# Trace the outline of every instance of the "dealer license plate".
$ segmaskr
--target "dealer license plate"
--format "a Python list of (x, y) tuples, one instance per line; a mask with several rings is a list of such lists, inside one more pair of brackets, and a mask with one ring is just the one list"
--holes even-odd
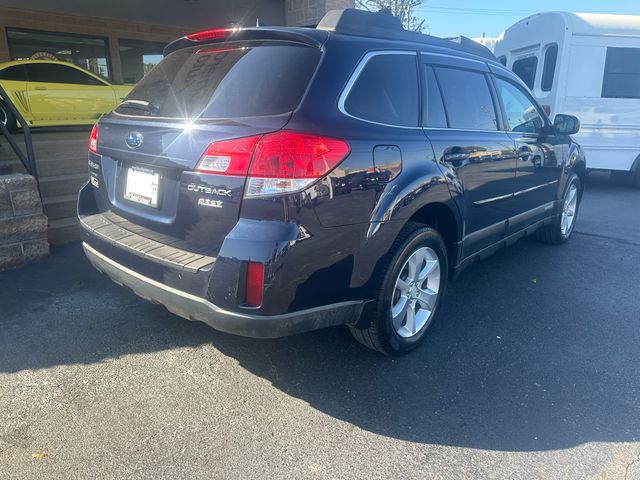
[(128, 167), (127, 176), (124, 198), (131, 201), (155, 208), (158, 208), (158, 197), (160, 178), (159, 173), (138, 167)]

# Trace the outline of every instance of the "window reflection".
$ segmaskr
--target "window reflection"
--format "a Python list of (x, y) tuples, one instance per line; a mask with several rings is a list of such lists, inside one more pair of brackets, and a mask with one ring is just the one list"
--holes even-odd
[(44, 60), (55, 60), (73, 63), (111, 81), (111, 73), (107, 54), (108, 48), (106, 38), (28, 30), (7, 29), (7, 34), (11, 58), (15, 60), (37, 59)]

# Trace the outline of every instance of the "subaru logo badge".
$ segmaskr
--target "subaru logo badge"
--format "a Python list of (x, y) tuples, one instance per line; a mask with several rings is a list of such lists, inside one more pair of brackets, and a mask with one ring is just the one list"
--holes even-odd
[(130, 132), (127, 136), (125, 140), (126, 146), (132, 149), (136, 149), (138, 148), (142, 145), (144, 137), (142, 133), (138, 132)]

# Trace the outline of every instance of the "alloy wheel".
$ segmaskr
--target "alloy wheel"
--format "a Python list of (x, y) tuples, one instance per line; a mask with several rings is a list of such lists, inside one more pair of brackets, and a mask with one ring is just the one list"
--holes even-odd
[(395, 283), (391, 305), (391, 314), (393, 326), (397, 334), (404, 338), (411, 338), (421, 332), (429, 323), (433, 316), (440, 287), (440, 264), (436, 252), (428, 247), (422, 247), (413, 252), (403, 266)]
[(578, 193), (577, 186), (573, 183), (572, 183), (565, 197), (561, 219), (561, 232), (563, 236), (568, 236), (572, 231), (575, 221), (576, 209), (577, 211)]

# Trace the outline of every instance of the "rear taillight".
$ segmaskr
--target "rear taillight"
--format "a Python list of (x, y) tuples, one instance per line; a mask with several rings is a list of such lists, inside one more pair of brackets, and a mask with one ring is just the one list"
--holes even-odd
[(97, 124), (94, 124), (93, 128), (92, 128), (89, 141), (88, 148), (89, 151), (95, 154), (97, 154), (98, 136), (98, 128)]
[(287, 193), (303, 189), (335, 168), (350, 153), (350, 148), (347, 142), (343, 140), (297, 132), (281, 131), (271, 134), (265, 135), (258, 144), (249, 171), (249, 177), (245, 193), (247, 197)]
[(190, 34), (185, 36), (188, 40), (199, 42), (206, 41), (210, 40), (223, 39), (227, 37), (238, 29), (232, 28), (222, 28), (220, 29), (216, 29), (203, 31)]
[(225, 175), (246, 176), (256, 147), (261, 137), (255, 136), (231, 140), (215, 142), (210, 144), (205, 151), (196, 168), (199, 172)]
[(257, 307), (262, 304), (264, 284), (264, 264), (256, 262), (249, 262), (247, 265), (246, 286), (245, 301), (245, 305)]
[(346, 158), (350, 151), (349, 144), (344, 140), (298, 132), (281, 131), (258, 137), (250, 137), (213, 143), (209, 145), (195, 169), (200, 172), (227, 175), (248, 175), (248, 180), (245, 196), (250, 197), (288, 193), (301, 190), (327, 174)]

